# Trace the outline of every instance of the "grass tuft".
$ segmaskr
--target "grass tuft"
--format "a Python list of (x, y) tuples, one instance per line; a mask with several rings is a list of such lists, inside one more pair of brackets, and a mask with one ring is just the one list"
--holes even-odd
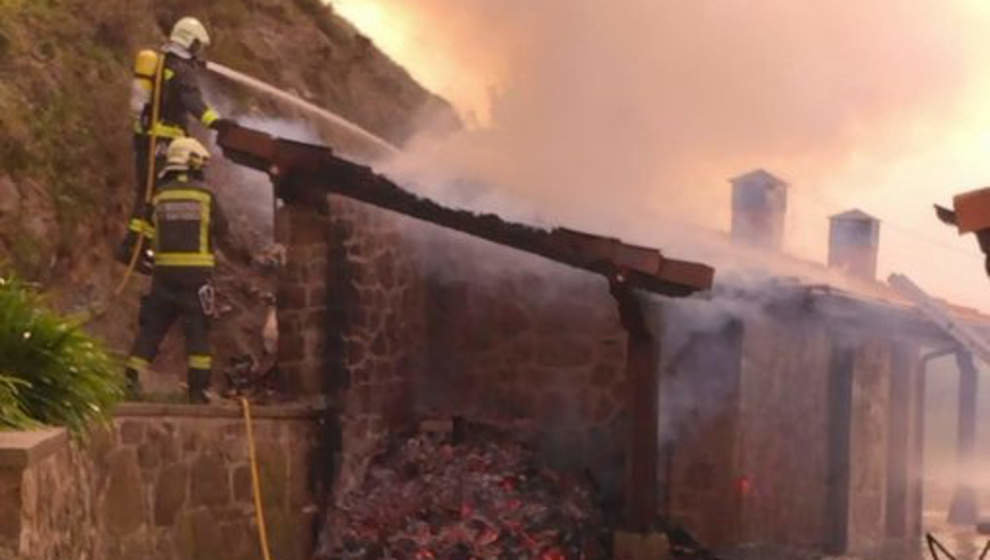
[(17, 279), (0, 279), (0, 393), (0, 427), (24, 428), (39, 424), (62, 425), (77, 433), (82, 433), (91, 422), (107, 421), (115, 404), (124, 397), (124, 381), (120, 364), (99, 342), (81, 330), (80, 326), (48, 309), (41, 297)]

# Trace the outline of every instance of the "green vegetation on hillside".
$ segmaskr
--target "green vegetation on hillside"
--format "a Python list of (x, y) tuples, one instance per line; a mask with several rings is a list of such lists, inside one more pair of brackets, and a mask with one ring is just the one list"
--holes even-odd
[(78, 433), (91, 422), (108, 418), (112, 408), (124, 395), (122, 368), (100, 343), (85, 333), (76, 325), (48, 309), (37, 294), (17, 280), (0, 278), (0, 428), (27, 428), (38, 424), (63, 425)]

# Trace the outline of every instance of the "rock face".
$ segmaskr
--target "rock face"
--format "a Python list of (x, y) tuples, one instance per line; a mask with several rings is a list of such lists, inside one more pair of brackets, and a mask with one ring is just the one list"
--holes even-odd
[[(415, 83), (409, 75), (318, 0), (221, 0), (206, 3), (192, 0), (108, 0), (97, 3), (69, 0), (57, 4), (17, 1), (0, 5), (0, 226), (0, 261), (8, 261), (22, 274), (42, 282), (61, 307), (81, 310), (99, 303), (109, 304), (106, 314), (91, 324), (91, 329), (125, 352), (136, 327), (137, 294), (147, 285), (143, 278), (133, 279), (121, 298), (110, 298), (125, 269), (111, 259), (113, 248), (122, 236), (132, 199), (133, 165), (128, 105), (132, 60), (137, 49), (160, 46), (174, 20), (190, 14), (204, 21), (214, 40), (208, 58), (271, 83), (341, 115), (396, 144), (406, 141), (423, 119), (458, 125), (450, 106)], [(258, 295), (273, 291), (273, 275), (251, 263), (250, 255), (263, 249), (271, 234), (271, 190), (265, 178), (246, 177), (217, 157), (212, 177), (233, 223), (232, 252), (220, 259), (220, 300), (229, 311), (215, 326), (215, 345), (224, 349), (213, 363), (224, 366), (230, 354), (264, 355), (261, 333), (266, 311)], [(293, 119), (297, 115), (220, 81), (203, 79), (208, 99), (230, 116)], [(185, 362), (175, 336), (168, 339), (158, 368), (183, 371)], [(200, 129), (193, 132), (207, 141), (213, 134)]]

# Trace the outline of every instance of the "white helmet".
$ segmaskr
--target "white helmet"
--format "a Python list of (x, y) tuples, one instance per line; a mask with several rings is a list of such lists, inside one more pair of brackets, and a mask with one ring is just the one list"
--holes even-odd
[(203, 170), (210, 160), (210, 153), (199, 141), (191, 137), (181, 137), (172, 141), (167, 150), (166, 155), (166, 164), (162, 172), (173, 171)]
[(191, 17), (184, 17), (174, 24), (169, 40), (183, 47), (191, 53), (195, 53), (204, 48), (210, 45), (210, 38), (206, 29), (198, 19)]

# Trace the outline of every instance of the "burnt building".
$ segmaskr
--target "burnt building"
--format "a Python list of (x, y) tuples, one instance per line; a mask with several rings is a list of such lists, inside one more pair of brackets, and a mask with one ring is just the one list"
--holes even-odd
[[(662, 509), (710, 544), (730, 547), (743, 543), (872, 556), (901, 546), (910, 549), (921, 535), (925, 365), (929, 351), (949, 351), (966, 357), (966, 350), (889, 286), (876, 280), (880, 221), (856, 209), (830, 218), (828, 267), (792, 257), (777, 250), (758, 249), (736, 234), (737, 212), (752, 216), (750, 207), (738, 203), (739, 178), (733, 179), (733, 232), (728, 236), (699, 231), (689, 245), (692, 254), (720, 270), (711, 299), (664, 302), (664, 340), (660, 379)], [(956, 319), (986, 333), (987, 318), (970, 310), (953, 308)], [(967, 508), (965, 490), (953, 508)], [(765, 214), (776, 223), (783, 223), (783, 215)], [(741, 177), (767, 177), (759, 171)], [(959, 425), (972, 425), (971, 413)], [(664, 246), (677, 246), (672, 238)]]
[[(509, 430), (538, 447), (547, 462), (591, 473), (623, 523), (641, 532), (673, 519), (712, 547), (781, 546), (828, 552), (868, 554), (915, 541), (921, 531), (921, 476), (925, 351), (956, 346), (956, 342), (875, 277), (879, 223), (859, 211), (833, 216), (828, 267), (782, 254), (787, 183), (761, 170), (732, 179), (733, 220), (730, 235), (700, 229), (657, 240), (662, 248), (717, 267), (714, 289), (700, 297), (636, 296), (657, 345), (644, 351), (616, 301), (595, 260), (578, 268), (509, 248), (521, 238), (488, 215), (448, 221), (465, 234), (494, 227), (496, 244), (404, 216), (430, 217), (423, 204), (390, 190), (379, 201), (369, 194), (384, 183), (368, 169), (343, 163), (312, 147), (293, 145), (300, 159), (281, 165), (280, 188), (295, 194), (277, 217), (279, 238), (290, 247), (279, 293), (279, 364), (294, 391), (327, 394), (339, 429), (335, 494), (356, 490), (373, 456), (391, 433), (407, 430), (421, 418), (458, 416)], [(690, 277), (694, 272), (660, 256), (647, 258), (650, 267), (669, 265), (668, 273)], [(632, 362), (651, 360), (653, 374), (644, 380), (630, 375)], [(959, 312), (969, 324), (990, 324), (979, 314)]]

